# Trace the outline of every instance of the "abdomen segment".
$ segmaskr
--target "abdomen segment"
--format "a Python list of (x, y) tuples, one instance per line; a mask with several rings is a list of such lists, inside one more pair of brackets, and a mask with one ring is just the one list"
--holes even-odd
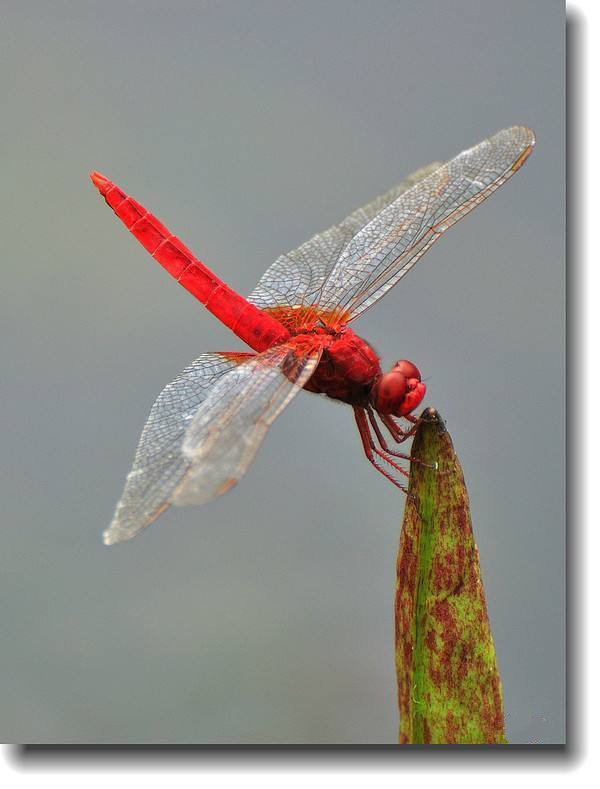
[(160, 222), (140, 204), (100, 173), (93, 172), (89, 175), (97, 189), (122, 222), (146, 249), (178, 282), (198, 299), (213, 314), (227, 326), (241, 339), (256, 351), (261, 352), (286, 339), (290, 332), (275, 319), (259, 309), (229, 287), (192, 254), (190, 250)]

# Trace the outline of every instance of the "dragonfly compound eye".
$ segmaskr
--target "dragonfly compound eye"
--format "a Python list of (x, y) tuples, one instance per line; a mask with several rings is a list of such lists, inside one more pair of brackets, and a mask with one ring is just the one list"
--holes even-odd
[(394, 414), (397, 416), (404, 416), (408, 414), (416, 408), (420, 404), (424, 397), (426, 392), (426, 385), (416, 379), (412, 379), (408, 381), (409, 389), (403, 401), (399, 410)]
[(373, 388), (371, 396), (372, 403), (374, 407), (379, 413), (386, 414), (391, 414), (396, 413), (401, 406), (408, 388), (408, 383), (406, 377), (400, 372), (393, 370), (383, 375), (377, 382)]
[(421, 375), (419, 369), (411, 362), (407, 360), (399, 360), (392, 369), (403, 374), (407, 379), (416, 379), (421, 380)]

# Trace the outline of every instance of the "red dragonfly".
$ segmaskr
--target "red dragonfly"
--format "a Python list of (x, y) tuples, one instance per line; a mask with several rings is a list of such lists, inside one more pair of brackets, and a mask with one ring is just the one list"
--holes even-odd
[(182, 505), (206, 503), (228, 491), (245, 474), (272, 422), (302, 388), (351, 405), (366, 456), (373, 466), (395, 485), (407, 492), (397, 476), (409, 476), (398, 460), (411, 458), (391, 448), (383, 434), (383, 426), (396, 444), (413, 434), (417, 420), (411, 413), (423, 399), (426, 389), (417, 366), (406, 360), (397, 361), (385, 375), (374, 349), (350, 329), (348, 324), (374, 304), (404, 276), (443, 233), (509, 179), (523, 164), (536, 144), (532, 130), (517, 125), (501, 131), (443, 164), (435, 163), (415, 172), (398, 186), (274, 262), (248, 298), (239, 295), (198, 260), (174, 235), (139, 203), (98, 172), (91, 172), (92, 182), (123, 223), (161, 265), (254, 351), (203, 353), (161, 392), (150, 413), (113, 519), (103, 538), (106, 545), (130, 539), (151, 523), (171, 504)]

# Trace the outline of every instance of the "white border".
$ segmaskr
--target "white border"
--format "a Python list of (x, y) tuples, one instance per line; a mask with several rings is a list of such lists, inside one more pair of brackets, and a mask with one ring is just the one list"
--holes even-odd
[(173, 751), (51, 752), (32, 758), (14, 746), (4, 746), (0, 752), (0, 775), (3, 787), (28, 786), (43, 777), (43, 788), (79, 786), (85, 775), (85, 786), (118, 786), (142, 776), (145, 789), (164, 788), (166, 775), (176, 777), (179, 786), (198, 785), (198, 775), (211, 775), (211, 786), (242, 778), (245, 786), (284, 786), (329, 785), (338, 777), (345, 787), (364, 787), (365, 779), (383, 786), (399, 787), (400, 773), (430, 775), (446, 787), (481, 787), (481, 777), (485, 775), (485, 787), (505, 786), (507, 774), (519, 776), (530, 785), (532, 776), (543, 776), (544, 787), (564, 786), (565, 781), (590, 782), (598, 765), (599, 733), (597, 704), (600, 700), (598, 675), (600, 667), (598, 644), (600, 625), (595, 593), (600, 572), (595, 565), (600, 555), (600, 523), (593, 518), (596, 489), (600, 484), (600, 420), (596, 412), (600, 395), (600, 376), (594, 363), (600, 354), (600, 261), (591, 255), (596, 211), (600, 130), (598, 100), (600, 81), (600, 2), (596, 0), (575, 0), (567, 3), (569, 26), (568, 128), (569, 272), (569, 514), (569, 670), (568, 748), (511, 749), (497, 756), (489, 750), (429, 749), (427, 757), (423, 751), (407, 750), (400, 762), (397, 751), (388, 749), (350, 750), (189, 750)]

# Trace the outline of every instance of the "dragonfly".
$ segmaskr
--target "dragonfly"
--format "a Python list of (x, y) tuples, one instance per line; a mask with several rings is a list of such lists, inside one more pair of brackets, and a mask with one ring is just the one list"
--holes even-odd
[(247, 299), (225, 283), (137, 201), (96, 170), (89, 174), (94, 185), (125, 226), (160, 265), (252, 350), (245, 352), (204, 352), (159, 394), (150, 412), (112, 521), (102, 538), (108, 546), (136, 536), (170, 506), (208, 503), (230, 490), (245, 474), (273, 421), (302, 389), (351, 406), (366, 458), (389, 481), (407, 493), (403, 480), (409, 475), (401, 462), (412, 459), (396, 447), (413, 434), (420, 420), (412, 414), (427, 392), (418, 367), (407, 359), (397, 360), (385, 374), (373, 348), (348, 325), (381, 299), (451, 226), (475, 208), (519, 170), (535, 146), (535, 134), (526, 126), (514, 126), (498, 132), (443, 164), (436, 162), (418, 170), (394, 188), (272, 263)]

